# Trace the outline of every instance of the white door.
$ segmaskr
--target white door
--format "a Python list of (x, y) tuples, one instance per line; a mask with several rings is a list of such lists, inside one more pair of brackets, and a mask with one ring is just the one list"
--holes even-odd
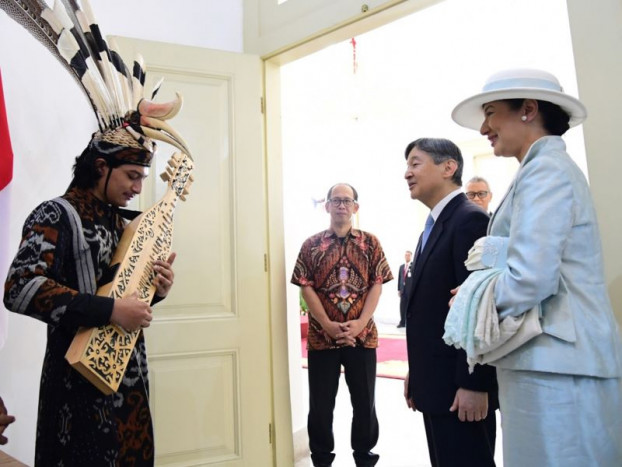
[[(273, 464), (271, 443), (272, 415), (267, 263), (267, 236), (261, 101), (261, 62), (258, 57), (182, 46), (118, 38), (123, 55), (128, 58), (138, 49), (145, 59), (148, 81), (144, 89), (147, 97), (154, 83), (162, 76), (165, 80), (156, 100), (162, 102), (170, 100), (178, 90), (184, 96), (184, 105), (179, 115), (169, 123), (187, 140), (195, 162), (194, 181), (186, 202), (179, 202), (175, 213), (173, 249), (178, 255), (175, 265), (175, 285), (168, 298), (154, 308), (154, 320), (146, 333), (149, 359), (151, 390), (150, 404), (154, 415), (157, 465), (189, 466), (214, 464), (232, 466), (268, 466)], [(172, 147), (160, 143), (149, 186), (145, 186), (140, 202), (142, 210), (148, 208), (162, 196), (165, 187), (158, 177), (173, 151)]]

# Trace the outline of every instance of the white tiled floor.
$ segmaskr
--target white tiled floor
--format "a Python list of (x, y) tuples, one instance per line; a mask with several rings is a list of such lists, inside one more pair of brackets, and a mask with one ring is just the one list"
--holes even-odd
[[(426, 467), (430, 466), (422, 417), (420, 413), (413, 412), (406, 407), (403, 396), (403, 381), (398, 379), (378, 378), (376, 384), (376, 404), (380, 430), (379, 442), (373, 451), (381, 455), (377, 467)], [(350, 426), (352, 413), (347, 386), (342, 374), (340, 382), (336, 405), (334, 421), (335, 451), (336, 457), (332, 467), (355, 467), (351, 454), (350, 441)], [(495, 460), (498, 467), (502, 467), (500, 416), (497, 411), (497, 439)], [(394, 332), (403, 332), (403, 329), (395, 330), (395, 325), (382, 326), (380, 322), (380, 333)], [(310, 459), (306, 457), (296, 462), (295, 467), (306, 467), (311, 466)], [(305, 392), (302, 399), (307, 403), (309, 398)]]

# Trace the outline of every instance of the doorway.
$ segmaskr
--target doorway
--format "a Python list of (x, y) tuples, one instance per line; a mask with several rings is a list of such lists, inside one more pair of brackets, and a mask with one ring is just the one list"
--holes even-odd
[[(458, 127), (449, 117), (453, 106), (465, 97), (480, 89), (485, 77), (500, 69), (514, 67), (546, 68), (558, 77), (567, 91), (576, 95), (577, 87), (566, 5), (565, 0), (541, 1), (446, 0), (384, 26), (342, 41), (280, 67), (280, 101), (284, 259), (290, 356), (289, 360), (293, 431), (305, 429), (306, 415), (297, 410), (305, 381), (299, 362), (298, 288), (288, 283), (298, 250), (305, 238), (327, 227), (328, 218), (319, 202), (333, 183), (344, 181), (354, 184), (360, 195), (359, 227), (379, 236), (395, 277), (405, 249), (413, 249), (427, 214), (422, 205), (409, 199), (404, 180), (404, 149), (409, 142), (420, 136), (447, 137), (461, 146), (465, 159), (464, 182), (476, 174), (488, 178), (494, 195), (492, 209), (498, 205), (517, 168), (513, 160), (494, 158), (485, 139), (475, 132)], [(399, 302), (392, 282), (386, 284), (376, 312), (377, 321), (397, 320)], [(571, 156), (586, 171), (582, 129), (571, 129), (565, 137)], [(508, 30), (508, 18), (512, 18), (511, 24), (530, 24), (529, 34)], [(381, 436), (389, 436), (387, 427), (383, 427)]]

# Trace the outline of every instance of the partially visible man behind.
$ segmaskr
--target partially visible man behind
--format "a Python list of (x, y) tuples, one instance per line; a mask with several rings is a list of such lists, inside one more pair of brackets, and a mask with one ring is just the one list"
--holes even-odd
[(431, 463), (435, 467), (494, 467), (494, 454), (496, 434), (495, 410), (498, 406), (497, 386), (495, 369), (486, 365), (476, 367), (474, 373), (469, 373), (465, 352), (445, 344), (442, 338), (452, 289), (462, 284), (469, 274), (464, 263), (475, 240), (485, 235), (488, 222), (488, 215), (468, 200), (461, 190), (463, 161), (459, 148), (447, 139), (421, 138), (409, 144), (405, 152), (407, 166), (405, 175), (411, 198), (419, 201), (431, 210), (425, 228), (416, 250), (407, 298), (406, 327), (409, 373), (405, 379), (404, 394), (408, 408), (422, 412)]
[(467, 198), (477, 205), (481, 207), (485, 212), (490, 214), (489, 205), (492, 199), (492, 192), (488, 183), (483, 177), (475, 176), (469, 180), (466, 185), (466, 193)]
[(352, 217), (359, 209), (357, 192), (350, 184), (341, 183), (333, 186), (328, 192), (325, 208), (330, 215), (330, 229), (314, 234), (303, 243), (296, 263), (291, 282), (300, 286), (310, 313), (307, 347), (308, 353), (309, 406), (308, 429), (311, 457), (314, 466), (330, 467), (334, 459), (333, 415), (342, 364), (350, 394), (353, 410), (351, 445), (356, 466), (364, 467), (376, 465), (380, 456), (370, 451), (377, 443), (379, 431), (375, 407), (376, 351), (379, 338), (373, 317), (381, 292), (382, 284), (393, 278), (380, 243), (374, 235), (352, 228)]
[(400, 320), (397, 326), (399, 328), (405, 327), (405, 312), (407, 293), (406, 295), (408, 279), (411, 275), (411, 266), (412, 252), (409, 250), (407, 250), (404, 257), (405, 261), (399, 268), (398, 277), (398, 295), (400, 298)]
[(4, 432), (8, 426), (15, 421), (15, 417), (8, 414), (8, 410), (7, 410), (1, 397), (0, 398), (0, 445), (4, 445), (8, 443), (8, 438), (4, 436)]

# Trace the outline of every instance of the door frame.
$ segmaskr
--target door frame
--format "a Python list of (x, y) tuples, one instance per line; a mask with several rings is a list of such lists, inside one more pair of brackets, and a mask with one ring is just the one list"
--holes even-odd
[[(334, 44), (364, 33), (426, 8), (444, 0), (424, 0), (412, 1), (406, 0), (370, 12), (355, 19), (346, 21), (260, 57), (263, 63), (264, 103), (264, 139), (266, 186), (268, 238), (268, 262), (272, 353), (273, 411), (273, 452), (274, 466), (289, 465), (295, 457), (291, 402), (292, 385), (289, 360), (290, 338), (297, 337), (299, 322), (288, 323), (288, 315), (295, 315), (287, 310), (286, 285), (289, 280), (286, 276), (284, 242), (283, 183), (283, 157), (281, 144), (282, 136), (281, 128), (280, 67)], [(289, 401), (285, 405), (277, 401)]]
[[(621, 25), (619, 1), (611, 0), (603, 3), (599, 9), (591, 9), (582, 0), (566, 0), (573, 44), (577, 79), (582, 100), (590, 110), (590, 117), (584, 126), (584, 137), (589, 174), (595, 206), (601, 217), (600, 228), (604, 252), (606, 282), (618, 322), (622, 324), (622, 265), (622, 251), (617, 247), (622, 229), (622, 214), (611, 213), (610, 202), (616, 195), (616, 171), (609, 170), (613, 160), (611, 149), (621, 146), (622, 134), (615, 129), (617, 115), (622, 99), (620, 88), (614, 81), (619, 79), (622, 63), (618, 56), (608, 53), (622, 43), (622, 39), (618, 33)], [(283, 318), (286, 312), (284, 282), (284, 268), (283, 245), (277, 243), (283, 236), (281, 187), (282, 183), (280, 142), (280, 129), (278, 125), (278, 67), (340, 41), (383, 25), (442, 0), (438, 0), (425, 5), (407, 0), (371, 15), (336, 25), (306, 39), (264, 55), (264, 81), (267, 104), (265, 115), (267, 180), (270, 185), (268, 192), (271, 261), (270, 278), (271, 283), (273, 336), (285, 343), (287, 335)], [(288, 381), (287, 360), (273, 359), (275, 367), (274, 382)], [(282, 439), (283, 430), (291, 430), (291, 420), (288, 426), (277, 426), (277, 439)], [(608, 99), (602, 100), (602, 89), (609, 89)], [(597, 23), (601, 35), (590, 34)], [(609, 70), (608, 74), (594, 73), (594, 69)], [(282, 395), (279, 387), (274, 396)], [(282, 459), (280, 454), (274, 458)]]
[[(601, 213), (600, 227), (605, 261), (605, 274), (611, 300), (618, 322), (622, 324), (622, 290), (621, 284), (622, 268), (622, 252), (617, 246), (622, 230), (622, 214), (612, 213), (609, 204), (616, 195), (616, 172), (609, 170), (613, 160), (611, 149), (621, 146), (622, 134), (615, 129), (617, 115), (622, 99), (620, 88), (614, 82), (619, 77), (622, 64), (618, 57), (607, 52), (622, 44), (618, 33), (621, 25), (619, 3), (615, 0), (608, 0), (596, 11), (580, 0), (566, 0), (573, 44), (577, 80), (582, 100), (590, 110), (590, 117), (584, 126), (584, 137), (589, 174), (596, 210)], [(270, 261), (271, 312), (274, 373), (274, 397), (289, 397), (288, 360), (284, 348), (287, 337), (286, 317), (285, 276), (283, 245), (282, 182), (279, 116), (279, 67), (342, 40), (364, 33), (443, 0), (424, 2), (407, 0), (389, 5), (381, 11), (370, 10), (368, 14), (335, 25), (307, 38), (263, 55), (265, 96), (267, 104), (264, 116), (267, 188)], [(291, 410), (284, 411), (277, 407), (275, 417), (277, 440), (281, 441), (274, 461), (286, 461), (282, 454), (290, 449), (286, 440), (291, 438)], [(609, 90), (608, 100), (602, 100), (602, 88)], [(601, 35), (590, 34), (597, 23)], [(594, 69), (609, 70), (608, 74), (594, 73)], [(605, 222), (602, 218), (604, 213), (607, 218)]]

